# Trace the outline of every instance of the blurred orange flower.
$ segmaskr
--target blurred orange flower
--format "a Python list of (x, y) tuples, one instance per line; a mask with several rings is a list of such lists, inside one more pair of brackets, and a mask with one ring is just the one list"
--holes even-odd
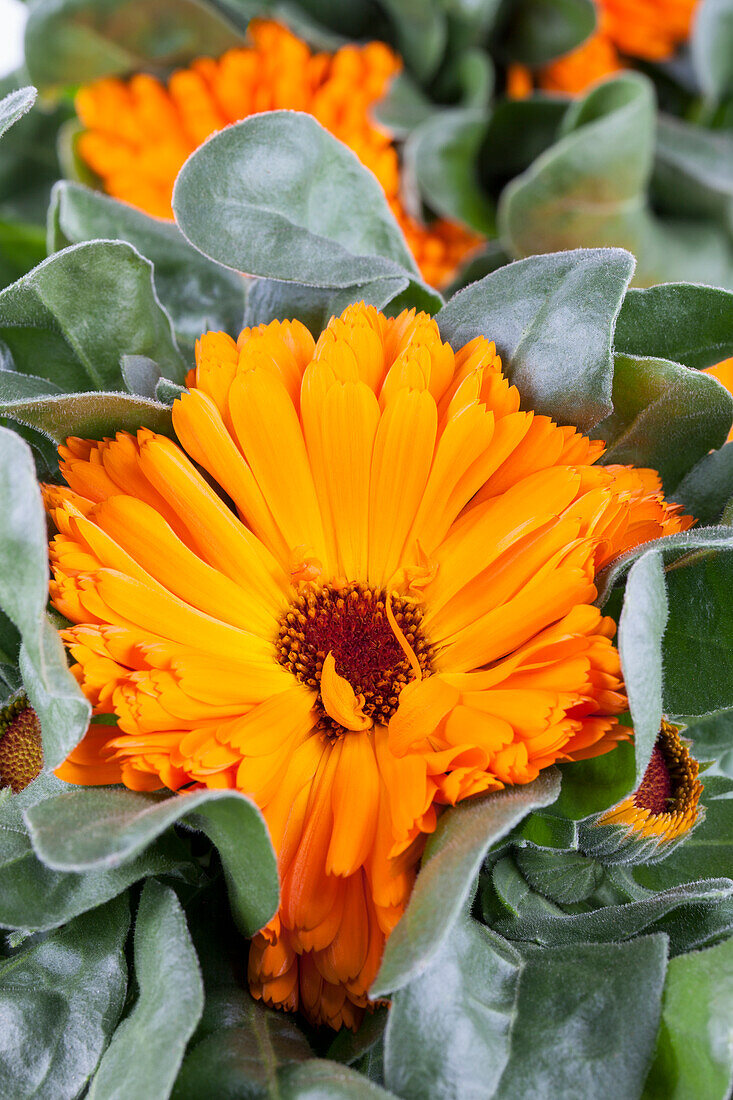
[(442, 219), (424, 225), (408, 213), (400, 195), (400, 169), (397, 151), (388, 132), (373, 119), (373, 109), (402, 65), (399, 59), (385, 44), (348, 45), (333, 53), (313, 53), (306, 44), (276, 22), (254, 20), (249, 27), (251, 47), (231, 50), (218, 59), (200, 58), (188, 69), (175, 72), (165, 85), (146, 73), (137, 74), (127, 81), (109, 78), (82, 88), (76, 96), (76, 110), (85, 130), (78, 139), (79, 155), (100, 178), (106, 192), (160, 218), (171, 219), (171, 196), (175, 179), (186, 158), (213, 133), (252, 114), (277, 109), (292, 109), (310, 113), (331, 133), (351, 148), (380, 181), (425, 280), (438, 287), (448, 282), (463, 259), (480, 244), (480, 238), (459, 225)]

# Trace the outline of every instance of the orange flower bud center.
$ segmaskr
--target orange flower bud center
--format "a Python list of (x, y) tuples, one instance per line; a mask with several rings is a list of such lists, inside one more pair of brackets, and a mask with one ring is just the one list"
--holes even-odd
[[(417, 670), (424, 676), (431, 675), (433, 650), (422, 631), (422, 607), (414, 600), (357, 582), (346, 582), (342, 584), (305, 585), (280, 621), (277, 639), (279, 662), (301, 682), (317, 690), (322, 713), (321, 728), (329, 737), (340, 736), (346, 728), (334, 719), (335, 708), (331, 701), (333, 672), (348, 682), (359, 704), (358, 713), (376, 723), (386, 724), (397, 709), (400, 692), (407, 683), (417, 678)], [(402, 637), (401, 642), (389, 619), (394, 620)], [(325, 663), (328, 685), (322, 683)], [(330, 694), (324, 702), (322, 689)]]
[(0, 787), (10, 787), (14, 794), (20, 792), (37, 777), (43, 767), (43, 756), (40, 723), (37, 715), (23, 695), (9, 704), (0, 713)]

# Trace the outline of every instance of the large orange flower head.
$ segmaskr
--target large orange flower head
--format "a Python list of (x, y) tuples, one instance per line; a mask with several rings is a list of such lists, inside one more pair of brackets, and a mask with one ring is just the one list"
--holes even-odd
[(615, 717), (626, 708), (612, 622), (594, 606), (596, 573), (621, 551), (692, 522), (664, 501), (654, 472), (594, 465), (603, 446), (520, 407), (519, 392), (507, 382), (493, 344), (481, 337), (454, 352), (429, 316), (409, 310), (390, 320), (372, 308), (357, 304), (331, 320), (316, 342), (297, 320), (243, 330), (236, 342), (221, 332), (202, 336), (187, 390), (172, 407), (178, 444), (147, 429), (99, 442), (70, 439), (60, 450), (67, 487), (46, 487), (47, 506), (58, 531), (51, 544), (53, 603), (74, 625), (62, 632), (79, 682), (97, 713), (117, 715), (118, 728), (95, 724), (58, 773), (73, 784), (122, 782), (132, 789), (236, 788), (252, 797), (265, 815), (280, 865), (280, 911), (252, 942), (249, 969), (252, 992), (272, 1005), (302, 1010), (314, 1023), (357, 1024), (388, 935), (405, 908), (426, 834), (434, 829), (440, 808), (480, 793), (530, 781), (552, 762), (602, 754), (628, 733)]
[[(689, 36), (693, 15), (699, 0), (596, 0), (598, 28), (581, 46), (543, 68), (538, 75), (539, 86), (546, 90), (574, 95), (582, 92), (595, 82), (625, 68), (627, 58), (655, 62), (667, 60)], [(525, 90), (522, 72), (515, 70), (510, 74), (510, 93)]]
[(426, 227), (408, 214), (400, 197), (400, 170), (397, 152), (389, 135), (373, 118), (373, 109), (400, 68), (399, 58), (385, 45), (376, 41), (363, 46), (348, 45), (333, 53), (313, 53), (306, 44), (276, 22), (254, 20), (248, 28), (252, 46), (229, 51), (219, 59), (201, 58), (188, 69), (173, 73), (166, 86), (148, 74), (137, 74), (128, 81), (105, 78), (77, 92), (76, 110), (85, 129), (78, 142), (79, 155), (100, 178), (108, 193), (160, 218), (172, 219), (171, 198), (176, 176), (187, 157), (213, 133), (254, 113), (290, 108), (311, 114), (331, 133), (351, 148), (380, 182), (426, 281), (438, 287), (449, 281), (462, 259), (480, 243), (478, 237), (454, 223), (439, 219)]

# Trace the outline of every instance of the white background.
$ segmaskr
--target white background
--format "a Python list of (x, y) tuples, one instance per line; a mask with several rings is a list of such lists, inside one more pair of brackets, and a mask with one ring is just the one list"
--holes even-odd
[(23, 31), (27, 15), (27, 6), (18, 0), (0, 0), (0, 77), (4, 76), (16, 69), (23, 61)]

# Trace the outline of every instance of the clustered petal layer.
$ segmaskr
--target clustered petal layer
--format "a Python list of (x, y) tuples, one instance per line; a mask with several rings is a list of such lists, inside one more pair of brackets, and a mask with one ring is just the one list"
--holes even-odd
[(397, 152), (387, 131), (376, 123), (372, 113), (401, 64), (388, 47), (380, 42), (344, 46), (334, 53), (313, 53), (306, 44), (276, 22), (254, 20), (248, 29), (252, 47), (231, 50), (218, 59), (200, 58), (188, 69), (175, 72), (166, 85), (146, 73), (137, 74), (128, 81), (106, 78), (80, 89), (76, 101), (78, 115), (85, 128), (77, 143), (81, 157), (101, 179), (106, 192), (155, 216), (170, 219), (172, 190), (178, 172), (189, 155), (213, 133), (254, 113), (289, 108), (311, 114), (330, 132), (352, 149), (379, 180), (426, 281), (438, 287), (447, 282), (465, 256), (479, 245), (479, 238), (455, 223), (440, 219), (426, 226), (409, 214), (400, 196), (400, 172)]
[(279, 913), (253, 941), (248, 974), (254, 995), (336, 1027), (358, 1023), (389, 932), (405, 909), (426, 835), (434, 829), (440, 808), (481, 792), (529, 782), (551, 763), (603, 753), (629, 733), (615, 718), (626, 706), (611, 620), (594, 607), (596, 573), (620, 553), (646, 540), (690, 526), (663, 498), (654, 471), (595, 465), (603, 445), (521, 408), (493, 346), (481, 336), (457, 351), (441, 341), (435, 321), (411, 310), (391, 319), (361, 304), (332, 319), (316, 343), (300, 322), (275, 322), (231, 337), (211, 332), (199, 340), (196, 367), (172, 413), (179, 444), (145, 429), (100, 442), (71, 439), (60, 450), (67, 487), (47, 486), (46, 503), (58, 531), (51, 543), (53, 603), (74, 625), (63, 632), (77, 679), (98, 714), (117, 715), (117, 728), (95, 724), (58, 773), (74, 784), (122, 782), (134, 789), (235, 788), (251, 796), (263, 810), (278, 857), (282, 891)]

